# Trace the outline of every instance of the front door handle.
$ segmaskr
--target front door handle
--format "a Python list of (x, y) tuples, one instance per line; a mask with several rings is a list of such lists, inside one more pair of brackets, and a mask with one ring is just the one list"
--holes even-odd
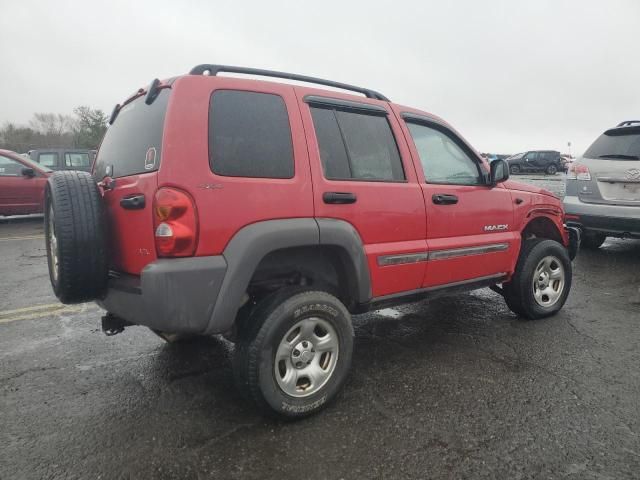
[(432, 200), (434, 204), (443, 205), (448, 205), (457, 204), (458, 202), (458, 198), (456, 195), (446, 194), (435, 194), (432, 196)]
[(324, 203), (331, 204), (352, 204), (356, 202), (357, 198), (354, 193), (346, 192), (325, 192), (323, 195), (323, 199)]
[(127, 209), (131, 210), (138, 209), (144, 209), (145, 205), (145, 198), (144, 194), (138, 194), (140, 195), (135, 195), (127, 197), (121, 199), (120, 202), (121, 207)]

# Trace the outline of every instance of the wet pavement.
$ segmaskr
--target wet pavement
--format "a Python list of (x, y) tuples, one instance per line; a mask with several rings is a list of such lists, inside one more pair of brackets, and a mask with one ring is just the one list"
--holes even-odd
[[(114, 337), (105, 337), (99, 329), (100, 310), (92, 304), (64, 307), (56, 303), (49, 285), (40, 218), (0, 223), (0, 480), (54, 478), (440, 478), (539, 478), (610, 479), (637, 478), (640, 470), (640, 298), (640, 241), (609, 240), (599, 251), (580, 253), (574, 264), (574, 285), (566, 307), (554, 318), (532, 322), (516, 319), (496, 293), (486, 290), (384, 310), (354, 318), (356, 337), (353, 371), (341, 396), (320, 414), (296, 423), (280, 423), (261, 417), (234, 391), (230, 365), (233, 346), (218, 337), (181, 345), (168, 345), (143, 327), (133, 327)], [(555, 178), (516, 176), (562, 194), (563, 182)]]

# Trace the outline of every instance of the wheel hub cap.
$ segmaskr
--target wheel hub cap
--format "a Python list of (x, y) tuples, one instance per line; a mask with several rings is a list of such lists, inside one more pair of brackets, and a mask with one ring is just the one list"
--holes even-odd
[(538, 264), (534, 273), (533, 282), (533, 292), (535, 301), (541, 306), (546, 307), (552, 307), (560, 298), (564, 290), (565, 282), (565, 271), (563, 265), (559, 259), (553, 256), (546, 256)]
[(339, 340), (336, 330), (328, 321), (318, 317), (311, 317), (300, 320), (291, 327), (281, 340), (276, 352), (274, 360), (274, 375), (279, 386), (284, 393), (293, 397), (305, 397), (311, 395), (321, 389), (329, 380), (333, 374), (336, 366), (339, 352)]
[(307, 365), (311, 363), (311, 362), (315, 356), (315, 351), (314, 347), (312, 343), (308, 341), (301, 341), (296, 345), (292, 351), (291, 358), (292, 364), (297, 368), (302, 368)]
[(52, 269), (52, 274), (55, 281), (57, 281), (58, 275), (59, 264), (57, 248), (57, 238), (55, 234), (54, 221), (54, 216), (53, 207), (49, 211), (49, 223), (48, 227), (49, 233), (49, 248), (51, 257)]

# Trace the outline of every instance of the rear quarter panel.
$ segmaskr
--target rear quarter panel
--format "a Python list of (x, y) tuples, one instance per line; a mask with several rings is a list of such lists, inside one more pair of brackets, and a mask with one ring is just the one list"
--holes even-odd
[[(173, 186), (188, 192), (196, 202), (199, 222), (199, 238), (196, 256), (220, 254), (234, 234), (247, 225), (264, 220), (306, 217), (313, 217), (313, 201), (306, 141), (293, 86), (227, 77), (186, 76), (177, 79), (173, 85), (172, 100), (168, 106), (163, 143), (163, 152), (158, 177), (158, 188)], [(213, 173), (209, 163), (208, 129), (209, 123), (209, 100), (215, 90), (242, 90), (280, 95), (284, 100), (290, 120), (295, 166), (293, 179), (274, 179), (220, 176)]]

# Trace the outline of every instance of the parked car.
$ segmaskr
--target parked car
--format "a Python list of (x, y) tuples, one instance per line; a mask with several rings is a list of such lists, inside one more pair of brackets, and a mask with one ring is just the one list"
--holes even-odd
[(6, 150), (0, 150), (0, 216), (23, 215), (43, 212), (44, 191), (47, 178), (52, 171), (14, 152)]
[[(156, 80), (115, 108), (91, 176), (83, 172), (56, 172), (48, 182), (45, 220), (50, 276), (55, 295), (64, 303), (94, 300), (107, 311), (102, 324), (106, 334), (120, 333), (128, 325), (145, 325), (167, 338), (190, 334), (222, 334), (236, 342), (234, 367), (238, 385), (263, 411), (291, 419), (317, 412), (339, 392), (350, 367), (353, 349), (352, 314), (450, 293), (490, 286), (503, 295), (509, 308), (522, 318), (537, 319), (556, 314), (566, 301), (572, 282), (571, 259), (577, 248), (577, 236), (564, 229), (562, 202), (545, 189), (509, 181), (508, 166), (500, 159), (490, 165), (447, 123), (428, 113), (393, 103), (374, 90), (298, 75), (245, 68), (201, 64), (185, 75), (161, 82)], [(217, 76), (220, 71), (299, 80), (355, 92), (365, 96), (252, 79)]]
[(588, 248), (599, 248), (608, 236), (640, 238), (640, 121), (625, 121), (606, 131), (587, 149), (583, 156), (570, 165), (566, 181), (566, 194), (564, 201), (568, 224), (579, 228), (584, 232), (583, 245)]
[(30, 159), (52, 170), (80, 170), (90, 172), (95, 154), (93, 150), (79, 149), (37, 149), (28, 151)]
[(511, 174), (515, 174), (531, 172), (542, 172), (553, 175), (560, 171), (564, 171), (564, 164), (558, 151), (544, 150), (538, 151), (529, 151), (511, 156), (507, 160)]

